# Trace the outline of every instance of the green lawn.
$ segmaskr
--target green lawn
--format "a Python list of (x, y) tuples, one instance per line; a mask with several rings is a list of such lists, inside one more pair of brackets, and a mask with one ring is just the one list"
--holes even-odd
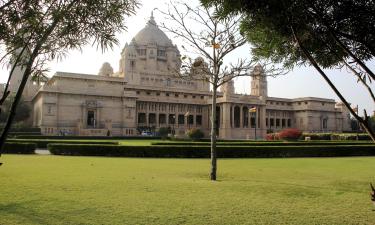
[(375, 224), (375, 214), (369, 196), (369, 181), (375, 182), (375, 157), (339, 158), (267, 159), (224, 159), (219, 161), (219, 182), (208, 182), (209, 159), (153, 159), (89, 157), (3, 155), (0, 161), (5, 163), (0, 168), (0, 224), (182, 224), (337, 224)]

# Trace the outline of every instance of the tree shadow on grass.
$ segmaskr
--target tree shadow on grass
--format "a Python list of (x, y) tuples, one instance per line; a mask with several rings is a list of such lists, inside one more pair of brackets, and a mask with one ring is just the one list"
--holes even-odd
[[(9, 221), (9, 223), (17, 222), (21, 224), (26, 222), (29, 224), (53, 224), (57, 221), (66, 221), (67, 223), (78, 224), (80, 223), (77, 221), (67, 221), (69, 218), (69, 214), (75, 215), (79, 215), (81, 212), (84, 216), (88, 211), (95, 211), (95, 208), (70, 209), (64, 208), (58, 208), (58, 207), (53, 210), (46, 210), (44, 209), (40, 210), (36, 210), (36, 208), (40, 208), (40, 201), (33, 200), (35, 201), (30, 201), (7, 203), (0, 203), (0, 218), (3, 219), (6, 217), (13, 216), (18, 219), (15, 221)], [(66, 202), (65, 205), (74, 205), (74, 202)], [(90, 212), (95, 214), (98, 212)], [(62, 213), (55, 213), (59, 211)]]
[(20, 220), (16, 222), (28, 221), (29, 223), (42, 224), (48, 224), (48, 221), (44, 219), (45, 215), (41, 216), (39, 211), (38, 213), (34, 208), (33, 210), (33, 204), (35, 204), (35, 201), (30, 201), (26, 202), (8, 203), (6, 204), (0, 203), (0, 211), (2, 215), (2, 217), (6, 215), (15, 216)]

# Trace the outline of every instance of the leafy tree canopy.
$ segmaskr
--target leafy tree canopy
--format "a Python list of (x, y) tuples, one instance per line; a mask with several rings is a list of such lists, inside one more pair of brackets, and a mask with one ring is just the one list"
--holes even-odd
[(295, 29), (303, 44), (322, 67), (329, 68), (340, 65), (344, 59), (349, 57), (348, 53), (336, 42), (337, 37), (357, 57), (362, 60), (367, 60), (372, 58), (375, 54), (375, 1), (334, 0), (301, 0), (297, 1), (291, 0), (201, 0), (204, 5), (218, 5), (221, 16), (225, 16), (235, 13), (241, 13), (245, 16), (242, 25), (242, 31), (253, 46), (252, 51), (255, 57), (272, 59), (276, 63), (283, 63), (286, 67), (290, 68), (296, 65), (305, 64), (307, 60), (303, 53), (297, 47), (291, 29), (291, 25)]

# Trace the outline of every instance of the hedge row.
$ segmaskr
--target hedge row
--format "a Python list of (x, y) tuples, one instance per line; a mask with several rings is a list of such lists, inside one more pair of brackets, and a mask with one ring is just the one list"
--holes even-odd
[[(331, 145), (369, 145), (373, 142), (365, 141), (302, 141), (284, 142), (280, 141), (256, 142), (223, 142), (219, 141), (221, 142), (217, 142), (217, 146), (301, 146), (322, 145), (326, 145), (324, 146)], [(154, 142), (151, 142), (151, 145), (162, 145), (167, 146), (171, 145), (178, 146), (185, 145), (190, 146), (194, 145), (195, 146), (199, 145), (200, 146), (208, 146), (211, 144), (208, 142), (195, 142), (189, 141), (191, 142), (184, 141), (186, 142), (178, 141), (158, 141)]]
[(29, 143), (23, 142), (25, 143), (10, 142), (6, 142), (4, 145), (2, 153), (21, 154), (33, 154), (35, 153), (36, 145), (35, 143)]
[(304, 139), (306, 138), (304, 137), (310, 137), (312, 141), (313, 140), (371, 140), (370, 136), (368, 134), (364, 133), (357, 134), (355, 133), (303, 133), (301, 138)]
[[(88, 156), (112, 156), (135, 157), (147, 157), (196, 158), (208, 158), (210, 155), (210, 146), (160, 146), (156, 145), (152, 146), (125, 146), (103, 145), (86, 145), (82, 144), (78, 145), (72, 144), (49, 144), (48, 148), (52, 154), (59, 155)], [(375, 156), (375, 145), (347, 145), (345, 146), (254, 146), (250, 147), (240, 146), (233, 147), (229, 146), (218, 146), (217, 151), (218, 158), (260, 158), (283, 157), (327, 157), (350, 156)]]
[(89, 140), (87, 141), (82, 141), (76, 140), (78, 141), (70, 140), (63, 140), (43, 139), (8, 139), (7, 142), (12, 143), (16, 143), (14, 142), (21, 143), (35, 143), (38, 148), (47, 148), (47, 145), (51, 143), (63, 143), (78, 144), (82, 144), (109, 145), (117, 145), (120, 143), (113, 141), (96, 141), (94, 142)]
[(115, 140), (113, 139), (120, 140), (118, 139), (125, 140), (131, 139), (134, 140), (156, 140), (161, 139), (161, 137), (155, 136), (56, 136), (38, 135), (19, 135), (15, 137), (18, 139), (55, 139), (74, 140), (79, 140), (83, 139), (90, 140)]

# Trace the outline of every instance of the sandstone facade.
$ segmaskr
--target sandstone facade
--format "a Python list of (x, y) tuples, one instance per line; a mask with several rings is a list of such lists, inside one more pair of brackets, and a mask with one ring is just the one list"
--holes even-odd
[[(30, 89), (28, 93), (33, 107), (32, 125), (42, 128), (42, 133), (46, 135), (58, 135), (62, 134), (100, 136), (108, 135), (117, 136), (130, 136), (139, 135), (139, 131), (150, 128), (156, 130), (161, 127), (168, 127), (177, 135), (183, 135), (188, 128), (199, 128), (209, 137), (210, 122), (209, 122), (211, 95), (209, 84), (202, 81), (187, 81), (171, 75), (171, 69), (178, 69), (180, 65), (180, 54), (178, 49), (167, 36), (164, 32), (159, 29), (152, 16), (147, 24), (122, 51), (118, 72), (113, 73), (113, 68), (105, 62), (97, 75), (81, 74), (58, 72), (44, 85), (37, 90)], [(218, 127), (218, 134), (220, 138), (231, 139), (247, 139), (264, 138), (267, 131), (278, 131), (285, 128), (292, 127), (311, 132), (345, 131), (350, 129), (350, 119), (349, 114), (342, 104), (337, 104), (334, 100), (310, 97), (292, 99), (269, 97), (267, 93), (267, 79), (261, 67), (257, 66), (252, 73), (251, 94), (247, 95), (236, 94), (234, 88), (233, 81), (226, 83), (219, 93), (216, 122)], [(255, 112), (249, 112), (250, 108), (255, 108)]]

